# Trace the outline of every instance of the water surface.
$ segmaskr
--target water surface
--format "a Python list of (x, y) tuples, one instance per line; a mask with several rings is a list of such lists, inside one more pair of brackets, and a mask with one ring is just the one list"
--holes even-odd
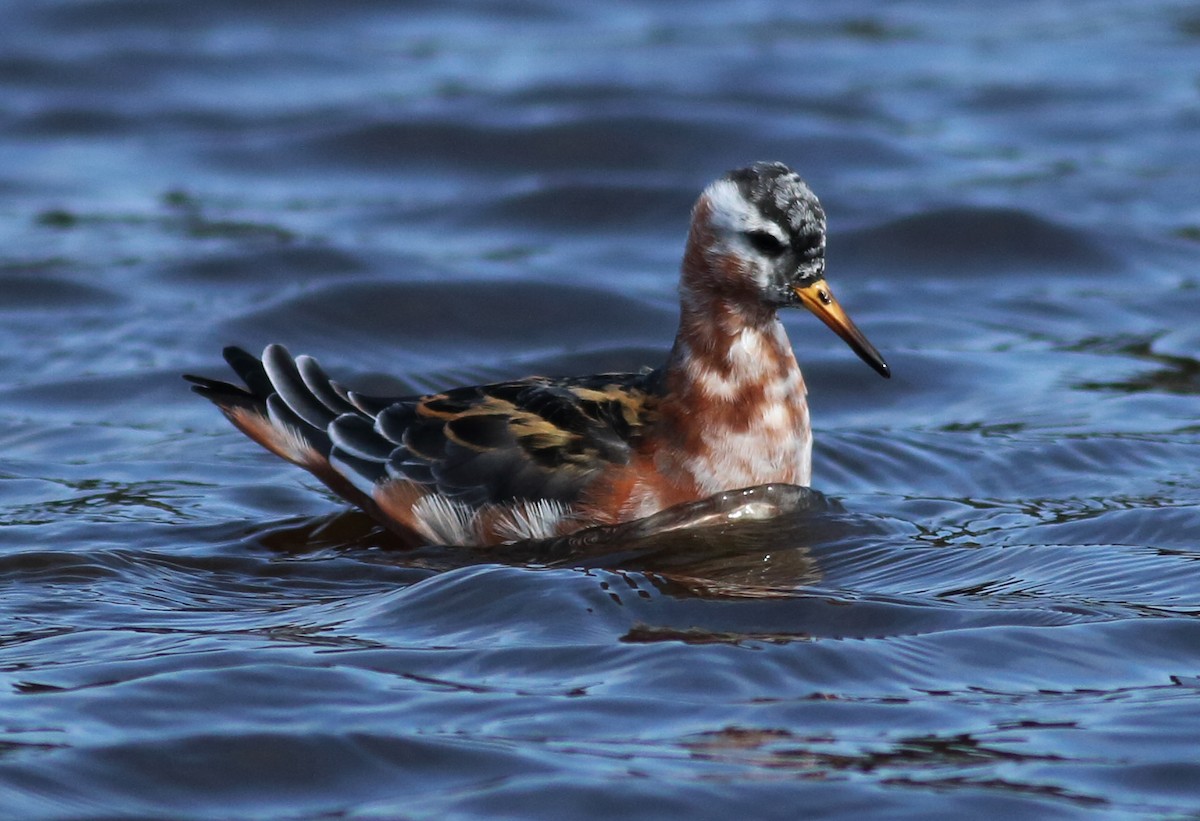
[[(960, 4), (584, 3), (204, 3), (57, 0), (9, 9), (0, 37), (0, 815), (24, 818), (398, 818), (1191, 817), (1200, 811), (1200, 422), (1200, 207), (1200, 16), (1185, 2)], [(830, 213), (829, 280), (895, 372), (884, 382), (807, 314), (786, 319), (812, 394), (817, 502), (764, 525), (585, 555), (403, 553), (306, 475), (253, 447), (178, 379), (181, 371), (221, 374), (220, 347), (285, 342), (354, 386), (416, 390), (538, 372), (573, 373), (660, 364), (675, 329), (674, 285), (691, 202), (710, 178), (757, 159), (783, 159), (809, 179)]]

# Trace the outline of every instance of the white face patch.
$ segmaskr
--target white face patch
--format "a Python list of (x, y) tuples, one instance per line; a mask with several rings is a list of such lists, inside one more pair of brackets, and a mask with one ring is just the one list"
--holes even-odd
[(750, 231), (760, 231), (770, 234), (782, 243), (786, 243), (787, 239), (780, 227), (770, 220), (765, 219), (757, 207), (748, 201), (742, 194), (736, 183), (726, 178), (714, 182), (705, 189), (704, 194), (709, 200), (710, 210), (709, 220), (712, 227), (720, 234), (730, 235)]
[(733, 180), (721, 179), (709, 185), (704, 192), (709, 204), (709, 224), (713, 230), (714, 237), (710, 252), (717, 255), (733, 255), (744, 261), (750, 274), (759, 288), (766, 291), (770, 284), (771, 265), (761, 252), (754, 248), (746, 237), (746, 233), (763, 233), (772, 236), (782, 245), (788, 245), (788, 238), (777, 224), (765, 218), (756, 206), (747, 200)]

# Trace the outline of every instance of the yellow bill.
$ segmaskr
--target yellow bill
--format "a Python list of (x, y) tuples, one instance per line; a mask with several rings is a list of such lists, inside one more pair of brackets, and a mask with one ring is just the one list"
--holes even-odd
[(856, 352), (859, 357), (883, 377), (890, 378), (890, 368), (876, 349), (850, 319), (832, 294), (825, 280), (820, 279), (810, 284), (796, 287), (793, 290), (804, 306), (818, 317)]

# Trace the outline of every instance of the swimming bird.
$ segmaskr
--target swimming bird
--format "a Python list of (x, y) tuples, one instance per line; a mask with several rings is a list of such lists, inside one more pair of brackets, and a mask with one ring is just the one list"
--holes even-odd
[(312, 472), (336, 493), (365, 510), (408, 544), (485, 545), (563, 535), (590, 526), (625, 522), (727, 490), (771, 483), (810, 484), (812, 438), (805, 383), (777, 311), (802, 305), (822, 320), (880, 375), (890, 377), (889, 366), (836, 302), (825, 279), (826, 217), (817, 197), (799, 176), (782, 163), (759, 163), (729, 172), (706, 187), (695, 204), (681, 267), (679, 328), (665, 364), (655, 370), (573, 377), (534, 377), (425, 395), (387, 398), (362, 395), (330, 379), (314, 359), (270, 344), (259, 359), (234, 346), (223, 354), (244, 385), (187, 375), (196, 392), (214, 402), (237, 428), (271, 452)]

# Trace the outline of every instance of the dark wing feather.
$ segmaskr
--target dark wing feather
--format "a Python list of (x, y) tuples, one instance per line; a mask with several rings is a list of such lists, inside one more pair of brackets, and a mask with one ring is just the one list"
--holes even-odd
[(333, 447), (344, 453), (357, 458), (370, 460), (383, 464), (387, 462), (395, 449), (394, 445), (376, 432), (370, 418), (364, 415), (353, 413), (345, 413), (335, 419), (328, 428)]
[(654, 410), (655, 374), (612, 374), (566, 379), (532, 378), (477, 387), (466, 387), (426, 396), (389, 398), (361, 396), (336, 384), (308, 357), (293, 358), (282, 346), (272, 345), (265, 350), (261, 361), (238, 348), (225, 349), (225, 358), (246, 384), (246, 389), (199, 377), (188, 377), (198, 391), (228, 411), (234, 405), (256, 411), (321, 454), (344, 478), (369, 497), (376, 484), (388, 478), (408, 481), (472, 505), (521, 499), (574, 500), (591, 479), (610, 465), (627, 463), (639, 433)]
[(415, 399), (399, 400), (379, 413), (374, 429), (399, 446), (388, 462), (389, 474), (434, 487), (440, 492), (471, 504), (545, 498), (571, 502), (597, 473), (614, 464), (625, 464), (631, 456), (633, 443), (649, 411), (645, 374), (612, 374), (575, 379), (533, 378), (485, 386), (461, 388)]
[(262, 360), (263, 367), (278, 397), (285, 403), (291, 412), (313, 428), (325, 430), (339, 413), (328, 405), (305, 383), (297, 363), (282, 346), (274, 345), (266, 348)]

